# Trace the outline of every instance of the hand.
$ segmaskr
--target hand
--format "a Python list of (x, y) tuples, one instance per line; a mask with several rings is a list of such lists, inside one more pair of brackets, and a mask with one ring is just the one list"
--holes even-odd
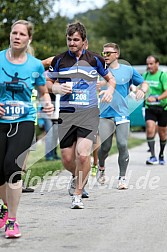
[(0, 103), (0, 117), (4, 116), (5, 112), (5, 109), (3, 108), (4, 104), (2, 103)]
[(143, 89), (138, 89), (136, 92), (136, 100), (144, 99), (145, 93), (141, 90)]
[(53, 86), (52, 87), (52, 92), (55, 93), (62, 95), (68, 94), (72, 93), (72, 81), (71, 83), (69, 82), (60, 84), (55, 82)]
[(68, 94), (72, 93), (72, 84), (74, 83), (70, 82), (66, 82), (66, 83), (61, 84), (61, 90), (63, 94)]
[(148, 102), (156, 102), (156, 97), (152, 96), (149, 96), (147, 99)]
[(99, 96), (102, 95), (103, 95), (101, 101), (102, 102), (109, 102), (107, 103), (111, 102), (112, 98), (112, 94), (110, 90), (106, 89), (108, 90), (104, 90), (100, 91)]
[(45, 105), (42, 110), (44, 112), (48, 114), (46, 115), (52, 115), (54, 110), (54, 107), (52, 103), (45, 103)]

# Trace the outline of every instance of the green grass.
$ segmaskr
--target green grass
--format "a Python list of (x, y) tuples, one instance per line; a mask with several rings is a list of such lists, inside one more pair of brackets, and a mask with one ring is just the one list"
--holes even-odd
[(53, 174), (55, 175), (62, 170), (63, 170), (62, 162), (58, 160), (54, 161), (46, 161), (45, 158), (43, 158), (40, 160), (32, 166), (33, 167), (28, 168), (26, 173), (23, 177), (23, 178), (28, 186), (35, 186), (37, 183), (42, 181), (45, 177), (46, 176), (52, 176)]
[[(61, 160), (50, 161), (46, 161), (44, 157), (44, 147), (45, 147), (43, 143), (42, 143), (37, 146), (36, 151), (32, 151), (29, 156), (27, 164), (27, 170), (26, 175), (23, 176), (23, 180), (24, 179), (27, 186), (34, 186), (39, 182), (40, 182), (44, 179), (46, 175), (52, 175), (59, 172), (64, 169)], [(145, 140), (136, 138), (129, 137), (128, 146), (129, 149), (141, 144), (145, 142)], [(115, 136), (113, 139), (113, 145), (110, 151), (110, 155), (117, 153), (117, 149), (116, 145)], [(60, 150), (58, 147), (58, 153), (60, 156)]]

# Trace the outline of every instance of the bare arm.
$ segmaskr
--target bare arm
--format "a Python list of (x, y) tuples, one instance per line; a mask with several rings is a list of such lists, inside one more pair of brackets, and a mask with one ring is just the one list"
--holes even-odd
[(103, 93), (103, 96), (101, 100), (103, 102), (111, 102), (114, 91), (116, 86), (116, 82), (114, 77), (110, 72), (105, 76), (104, 77), (104, 78), (107, 82), (108, 89), (100, 91), (99, 95), (102, 95)]
[(97, 81), (96, 87), (97, 91), (99, 91), (100, 93), (101, 87), (108, 85), (106, 84), (108, 83), (104, 80), (99, 80), (101, 81)]
[(4, 104), (0, 102), (0, 117), (4, 116), (5, 112), (5, 109), (3, 108)]
[(147, 98), (148, 102), (154, 102), (158, 100), (159, 101), (164, 99), (167, 98), (167, 91), (166, 89), (163, 93), (156, 98), (155, 96), (150, 96)]
[(139, 100), (144, 98), (148, 91), (148, 84), (145, 80), (140, 86), (141, 87), (137, 89), (136, 94), (136, 99)]
[(47, 68), (51, 65), (52, 59), (53, 61), (54, 56), (47, 58), (43, 60), (42, 61), (43, 66), (46, 68)]
[(53, 113), (54, 109), (54, 107), (51, 101), (51, 99), (46, 85), (42, 86), (40, 86), (38, 87), (40, 95), (40, 99), (42, 100), (43, 110), (45, 112), (49, 115), (51, 115)]
[(167, 90), (165, 90), (159, 97), (158, 95), (158, 100), (162, 100), (166, 98), (167, 98)]
[(54, 81), (51, 79), (47, 77), (46, 85), (48, 89), (49, 93), (51, 93), (63, 95), (72, 93), (72, 90), (71, 85), (70, 87), (67, 83), (63, 83), (61, 84), (57, 81), (59, 80)]

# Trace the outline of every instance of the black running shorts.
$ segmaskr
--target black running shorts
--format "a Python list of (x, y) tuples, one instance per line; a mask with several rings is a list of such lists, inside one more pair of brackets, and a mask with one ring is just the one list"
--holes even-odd
[(97, 108), (88, 108), (90, 109), (86, 109), (74, 112), (75, 113), (70, 113), (60, 112), (60, 118), (62, 119), (62, 123), (58, 125), (59, 137), (60, 143), (60, 147), (61, 149), (69, 147), (73, 145), (73, 143), (77, 141), (77, 138), (81, 137), (82, 138), (86, 138), (91, 140), (96, 143), (96, 139), (99, 123), (99, 109)]
[(162, 127), (166, 127), (167, 125), (167, 110), (162, 109), (164, 108), (160, 109), (159, 109), (155, 107), (156, 108), (147, 108), (145, 111), (145, 121), (150, 120), (157, 122), (158, 122), (158, 126)]

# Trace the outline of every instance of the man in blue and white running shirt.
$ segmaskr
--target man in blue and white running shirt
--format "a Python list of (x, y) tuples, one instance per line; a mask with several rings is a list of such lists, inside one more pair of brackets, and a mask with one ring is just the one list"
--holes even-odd
[[(107, 104), (100, 103), (100, 118), (99, 131), (101, 142), (101, 146), (98, 153), (99, 159), (99, 169), (97, 174), (97, 178), (98, 182), (103, 184), (105, 181), (105, 161), (112, 145), (112, 140), (114, 132), (116, 133), (116, 138), (117, 146), (119, 153), (118, 161), (120, 172), (119, 174), (118, 189), (128, 189), (127, 185), (125, 181), (125, 176), (129, 160), (129, 155), (127, 146), (128, 142), (129, 127), (130, 125), (128, 103), (128, 96), (131, 84), (136, 86), (140, 85), (135, 95), (137, 100), (144, 98), (146, 91), (147, 93), (148, 86), (141, 75), (132, 67), (128, 65), (123, 64), (119, 64), (118, 60), (120, 53), (120, 49), (118, 45), (114, 43), (108, 43), (103, 46), (103, 50), (102, 55), (104, 57), (108, 70), (114, 75), (116, 82), (116, 88), (111, 103)], [(106, 88), (104, 80), (100, 81), (101, 90), (104, 90)]]
[(59, 125), (59, 135), (62, 160), (65, 168), (71, 172), (73, 176), (72, 182), (70, 186), (70, 191), (73, 187), (74, 189), (73, 195), (71, 208), (84, 208), (81, 198), (83, 188), (90, 170), (90, 155), (94, 139), (96, 136), (99, 123), (99, 116), (98, 103), (96, 91), (97, 77), (99, 73), (107, 82), (107, 89), (102, 91), (101, 92), (103, 102), (110, 102), (115, 88), (115, 80), (111, 73), (105, 68), (105, 62), (103, 58), (97, 54), (84, 49), (86, 40), (86, 30), (83, 24), (77, 22), (68, 25), (66, 35), (68, 51), (54, 57), (50, 66), (48, 74), (49, 79), (47, 85), (50, 91), (61, 94), (60, 103), (60, 117), (63, 123)]

